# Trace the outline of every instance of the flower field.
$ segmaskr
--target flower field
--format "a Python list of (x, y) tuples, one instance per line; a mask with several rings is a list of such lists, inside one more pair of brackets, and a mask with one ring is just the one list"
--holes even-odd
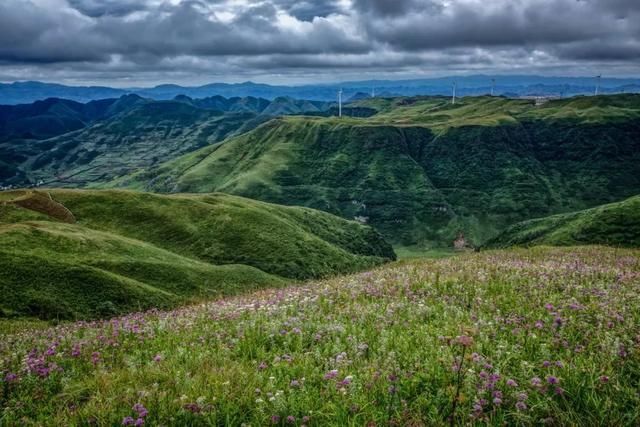
[(640, 251), (593, 247), (576, 248), (541, 248), (464, 254), (447, 259), (398, 262), (368, 272), (282, 289), (275, 289), (166, 312), (137, 313), (107, 321), (70, 323), (47, 329), (30, 328), (0, 337), (0, 426), (27, 425), (310, 425), (505, 425), (598, 425), (635, 426), (640, 424)]

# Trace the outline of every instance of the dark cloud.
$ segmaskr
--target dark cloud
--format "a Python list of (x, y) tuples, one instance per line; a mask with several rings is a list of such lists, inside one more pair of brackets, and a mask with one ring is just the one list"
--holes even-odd
[(70, 6), (84, 15), (95, 18), (109, 15), (121, 17), (126, 16), (134, 12), (145, 10), (150, 6), (143, 0), (68, 0)]
[(278, 0), (273, 2), (292, 16), (302, 21), (312, 22), (315, 17), (326, 17), (330, 15), (345, 12), (339, 1), (335, 0)]
[(352, 70), (394, 72), (501, 70), (522, 70), (544, 67), (550, 70), (570, 66), (583, 70), (637, 70), (640, 51), (640, 0), (255, 0), (0, 0), (0, 76), (24, 74), (26, 78), (56, 73), (74, 75), (80, 73), (88, 79), (120, 79), (127, 76), (154, 76), (158, 82), (169, 76), (234, 75), (310, 73)]

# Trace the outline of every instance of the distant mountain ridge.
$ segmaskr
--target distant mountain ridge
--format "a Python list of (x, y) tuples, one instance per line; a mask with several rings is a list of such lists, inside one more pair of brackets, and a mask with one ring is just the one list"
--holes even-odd
[[(0, 104), (13, 104), (28, 103), (52, 97), (63, 98), (80, 102), (117, 97), (127, 94), (134, 93), (146, 98), (161, 100), (170, 100), (181, 94), (191, 98), (205, 98), (218, 95), (229, 98), (236, 97), (255, 97), (273, 100), (279, 97), (288, 97), (318, 101), (332, 101), (336, 99), (336, 93), (339, 88), (344, 90), (345, 99), (370, 93), (373, 88), (382, 96), (444, 95), (451, 93), (451, 85), (454, 80), (458, 83), (458, 92), (461, 96), (472, 95), (476, 96), (490, 93), (493, 78), (495, 82), (495, 93), (513, 96), (569, 96), (594, 93), (596, 83), (594, 77), (565, 77), (472, 75), (404, 80), (376, 80), (356, 81), (328, 84), (289, 86), (264, 84), (251, 82), (235, 83), (215, 83), (198, 86), (188, 87), (172, 84), (164, 84), (149, 88), (113, 88), (101, 86), (67, 86), (59, 84), (27, 81), (4, 84), (0, 83)], [(603, 78), (601, 82), (601, 93), (640, 93), (640, 78)]]

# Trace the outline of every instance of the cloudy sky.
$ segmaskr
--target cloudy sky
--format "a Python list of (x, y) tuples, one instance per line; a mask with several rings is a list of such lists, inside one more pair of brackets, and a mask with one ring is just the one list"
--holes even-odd
[(533, 73), (551, 75), (577, 75), (640, 76), (640, 0), (0, 0), (0, 81), (33, 79), (78, 84), (92, 83), (125, 86), (165, 83), (198, 84), (207, 82), (252, 80), (276, 83), (294, 83), (373, 78), (404, 78), (479, 73)]

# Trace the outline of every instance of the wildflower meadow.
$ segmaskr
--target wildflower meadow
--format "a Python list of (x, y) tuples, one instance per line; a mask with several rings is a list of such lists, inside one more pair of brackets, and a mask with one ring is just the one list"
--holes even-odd
[(469, 253), (443, 259), (396, 262), (367, 272), (224, 299), (167, 312), (149, 311), (103, 321), (67, 323), (45, 328), (30, 326), (3, 335), (0, 344), (0, 426), (116, 425), (375, 426), (470, 425), (595, 425), (636, 426), (640, 424), (640, 251), (598, 247), (575, 248), (541, 248)]

